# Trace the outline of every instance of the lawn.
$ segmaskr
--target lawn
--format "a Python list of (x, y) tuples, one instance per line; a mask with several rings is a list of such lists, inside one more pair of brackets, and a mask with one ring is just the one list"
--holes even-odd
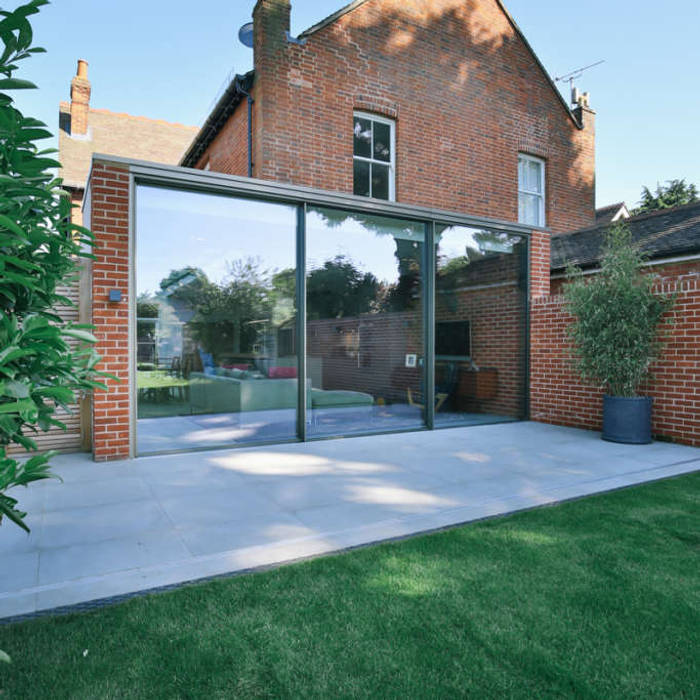
[(472, 697), (700, 698), (700, 473), (696, 474), (393, 543), (140, 598), (87, 613), (39, 619), (0, 628), (0, 646), (14, 657), (13, 665), (0, 667), (0, 698), (159, 698), (306, 697), (435, 698)]

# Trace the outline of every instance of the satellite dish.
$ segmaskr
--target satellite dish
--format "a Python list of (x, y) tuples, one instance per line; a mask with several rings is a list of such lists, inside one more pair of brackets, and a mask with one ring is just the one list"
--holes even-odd
[(245, 24), (239, 29), (239, 33), (238, 35), (239, 39), (243, 45), (249, 48), (253, 48), (254, 42), (253, 21)]

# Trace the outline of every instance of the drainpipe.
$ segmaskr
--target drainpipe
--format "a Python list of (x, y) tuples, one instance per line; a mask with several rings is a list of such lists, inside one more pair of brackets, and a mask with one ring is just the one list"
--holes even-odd
[(240, 81), (237, 76), (236, 81), (236, 87), (239, 92), (247, 98), (248, 124), (248, 177), (252, 179), (253, 173), (253, 141), (252, 118), (252, 109), (254, 100), (250, 94), (245, 90), (243, 88)]

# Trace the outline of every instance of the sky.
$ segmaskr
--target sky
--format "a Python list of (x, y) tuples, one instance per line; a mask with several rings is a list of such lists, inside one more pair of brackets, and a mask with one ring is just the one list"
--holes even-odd
[[(247, 199), (243, 207), (237, 198), (206, 193), (174, 191), (169, 189), (142, 185), (137, 190), (137, 271), (138, 294), (154, 293), (171, 271), (190, 266), (200, 268), (212, 282), (222, 283), (227, 278), (232, 261), (227, 255), (231, 248), (231, 235), (236, 237), (236, 261), (257, 261), (260, 271), (269, 274), (296, 267), (296, 206)], [(338, 256), (348, 258), (361, 272), (370, 272), (382, 282), (396, 284), (399, 276), (395, 237), (423, 242), (423, 226), (381, 217), (367, 217), (383, 228), (383, 236), (352, 219), (347, 219), (332, 229), (318, 210), (310, 208), (307, 218), (307, 270), (314, 270)], [(465, 239), (471, 232), (461, 227), (450, 227), (459, 234), (453, 237), (460, 242), (449, 250), (446, 244), (451, 238), (443, 234), (441, 254), (464, 255)], [(168, 230), (168, 246), (163, 246), (163, 230)]]
[[(551, 0), (506, 0), (506, 5), (550, 74), (555, 77), (603, 59), (605, 63), (589, 70), (577, 81), (578, 88), (591, 93), (591, 106), (596, 110), (597, 206), (624, 200), (631, 206), (637, 204), (642, 187), (681, 177), (700, 186), (700, 137), (698, 133), (700, 44), (696, 37), (700, 19), (700, 4), (695, 0), (676, 0), (666, 3), (647, 0), (589, 0), (585, 3), (555, 2)], [(58, 127), (58, 102), (69, 99), (70, 84), (79, 57), (88, 60), (93, 107), (195, 125), (202, 123), (231, 72), (244, 72), (252, 68), (252, 52), (237, 41), (238, 28), (250, 19), (255, 0), (207, 0), (203, 4), (182, 0), (56, 0), (33, 19), (36, 43), (49, 52), (26, 61), (18, 76), (36, 82), (40, 89), (18, 93), (17, 105), (27, 115), (44, 120), (55, 133)], [(345, 4), (342, 0), (292, 0), (292, 34), (297, 34)], [(19, 1), (3, 2), (3, 9), (15, 8)], [(568, 102), (569, 83), (560, 83)]]

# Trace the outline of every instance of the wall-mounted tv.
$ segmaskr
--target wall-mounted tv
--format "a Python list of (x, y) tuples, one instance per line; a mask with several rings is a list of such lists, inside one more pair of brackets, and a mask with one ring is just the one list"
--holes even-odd
[(471, 331), (470, 322), (465, 320), (458, 321), (440, 321), (436, 322), (435, 336), (435, 353), (436, 359), (467, 360), (471, 359)]

